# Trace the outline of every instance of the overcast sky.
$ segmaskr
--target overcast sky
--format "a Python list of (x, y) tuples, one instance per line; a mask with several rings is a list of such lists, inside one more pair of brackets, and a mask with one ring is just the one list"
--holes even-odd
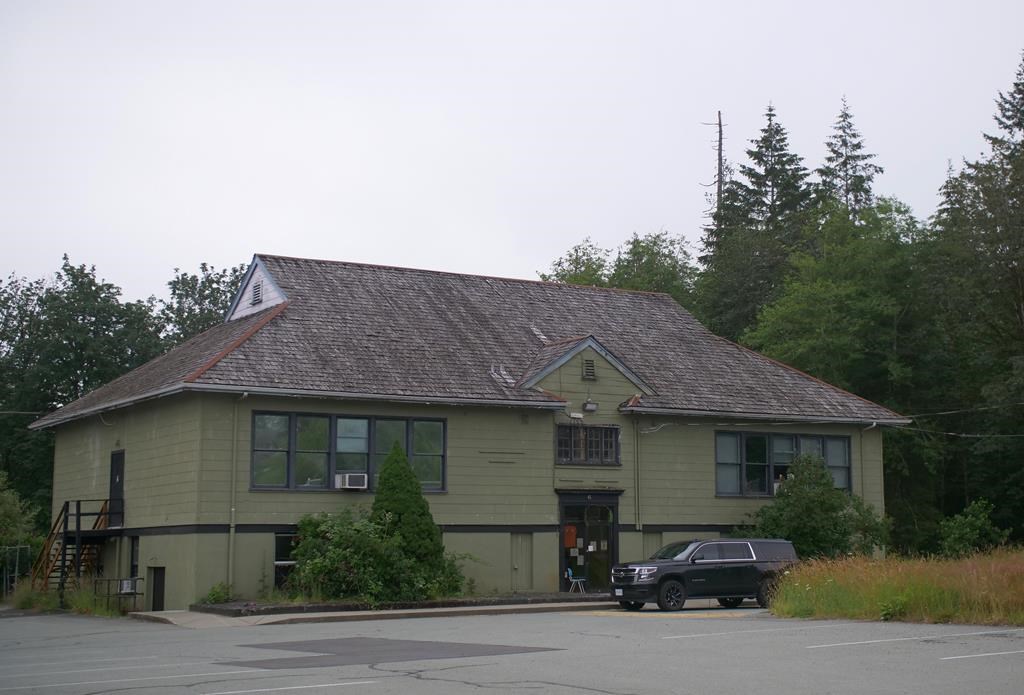
[(586, 236), (609, 248), (633, 234), (666, 230), (697, 243), (715, 163), (712, 122), (718, 109), (725, 115), (727, 158), (739, 164), (771, 101), (808, 169), (817, 167), (844, 94), (868, 146), (887, 172), (876, 181), (876, 192), (901, 197), (922, 219), (933, 212), (948, 162), (976, 157), (984, 148), (981, 132), (991, 130), (995, 94), (1010, 87), (1024, 48), (1024, 2), (897, 2), (516, 2), (102, 1), (0, 0), (0, 273), (37, 278), (53, 273), (65, 252), (124, 289), (127, 299), (163, 294), (175, 266), (194, 271), (203, 260), (221, 266), (246, 262), (257, 252), (529, 278)]

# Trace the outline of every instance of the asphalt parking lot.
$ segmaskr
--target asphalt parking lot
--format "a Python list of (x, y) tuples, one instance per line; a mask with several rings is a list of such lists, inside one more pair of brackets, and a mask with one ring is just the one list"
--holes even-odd
[(186, 693), (200, 695), (241, 695), (251, 693), (380, 693), (436, 693), (440, 695), (487, 692), (639, 694), (644, 693), (808, 693), (1019, 694), (1024, 691), (1024, 628), (782, 620), (753, 607), (736, 609), (691, 609), (669, 614), (648, 608), (636, 614), (617, 610), (222, 628), (199, 630), (134, 621), (63, 615), (0, 614), (0, 694)]

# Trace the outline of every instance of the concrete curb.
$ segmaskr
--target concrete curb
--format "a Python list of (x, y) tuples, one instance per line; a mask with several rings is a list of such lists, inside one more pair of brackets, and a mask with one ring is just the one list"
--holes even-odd
[(233, 617), (190, 611), (133, 612), (127, 615), (133, 619), (194, 629), (272, 625), (290, 625), (306, 623), (347, 622), (442, 617), (454, 617), (492, 615), (509, 615), (533, 613), (618, 609), (616, 602), (589, 602), (543, 603), (393, 610), (258, 615)]

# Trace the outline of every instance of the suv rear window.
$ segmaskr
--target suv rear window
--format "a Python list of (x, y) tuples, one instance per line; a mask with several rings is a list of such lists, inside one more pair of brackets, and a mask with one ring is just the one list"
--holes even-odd
[(741, 559), (746, 560), (753, 559), (753, 554), (748, 543), (735, 542), (737, 543), (723, 543), (719, 544), (721, 549), (721, 559), (728, 560), (737, 560)]

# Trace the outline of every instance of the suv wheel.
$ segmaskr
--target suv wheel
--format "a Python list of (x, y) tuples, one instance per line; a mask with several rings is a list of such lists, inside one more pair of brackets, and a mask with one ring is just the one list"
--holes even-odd
[(662, 583), (659, 589), (658, 596), (658, 605), (661, 610), (673, 611), (681, 609), (685, 601), (686, 596), (685, 589), (682, 583), (677, 580), (670, 579)]
[(728, 608), (734, 608), (738, 606), (742, 603), (743, 599), (742, 597), (728, 597), (726, 598), (718, 598), (717, 600), (719, 604), (723, 607)]
[(638, 611), (642, 609), (644, 605), (644, 602), (634, 601), (620, 601), (619, 604), (622, 608), (628, 611)]
[(765, 579), (760, 584), (756, 596), (756, 601), (761, 608), (768, 608), (770, 605), (774, 591), (774, 585), (771, 579)]

